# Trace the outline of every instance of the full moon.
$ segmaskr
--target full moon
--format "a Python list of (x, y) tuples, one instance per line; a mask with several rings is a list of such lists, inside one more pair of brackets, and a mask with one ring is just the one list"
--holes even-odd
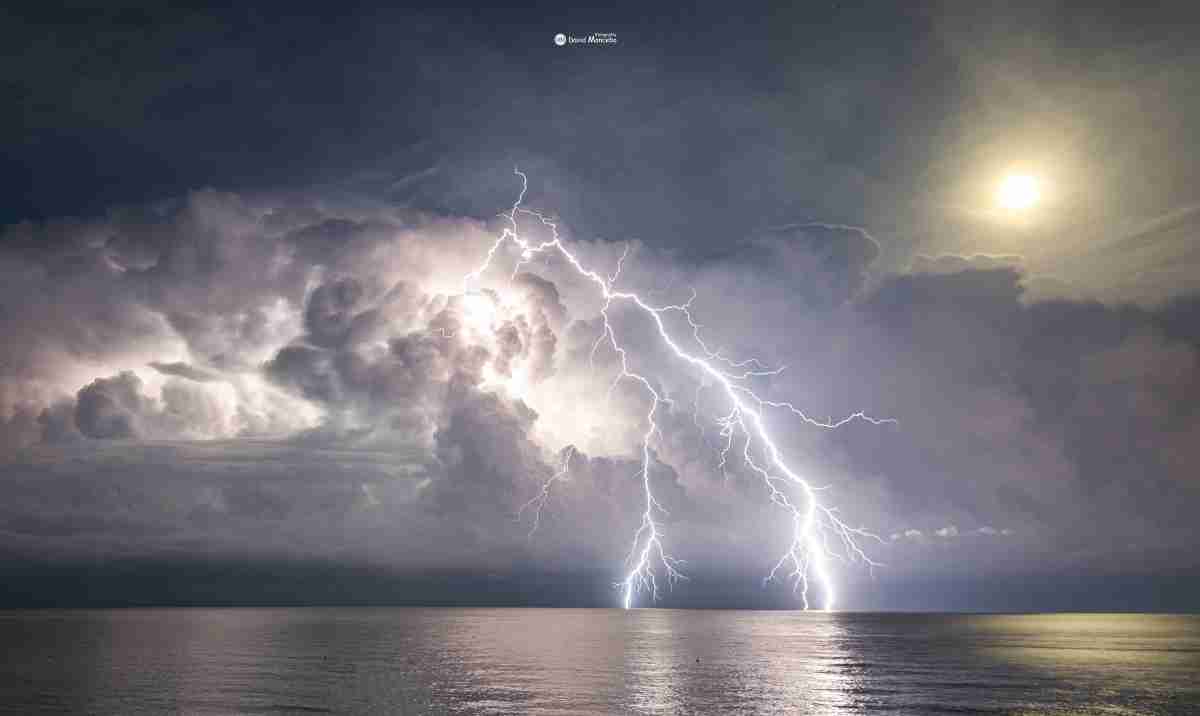
[(997, 199), (999, 204), (1006, 209), (1020, 210), (1027, 209), (1036, 204), (1041, 195), (1039, 183), (1033, 176), (1022, 174), (1013, 174), (1004, 178), (997, 191)]

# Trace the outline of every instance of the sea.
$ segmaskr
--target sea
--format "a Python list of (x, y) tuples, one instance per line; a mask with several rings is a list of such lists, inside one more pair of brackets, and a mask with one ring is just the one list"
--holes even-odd
[(1200, 615), (1066, 614), (979, 615), (668, 610), (341, 608), (168, 608), (104, 610), (0, 611), (0, 708), (4, 713), (153, 714), (983, 714), (1200, 714)]

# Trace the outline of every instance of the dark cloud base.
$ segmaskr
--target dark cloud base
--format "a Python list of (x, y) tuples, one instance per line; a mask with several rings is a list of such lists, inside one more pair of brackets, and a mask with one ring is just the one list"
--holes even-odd
[[(0, 562), (0, 609), (44, 608), (223, 607), (371, 606), (612, 608), (615, 602), (617, 574), (597, 571), (555, 572), (532, 570), (493, 574), (456, 570), (437, 570), (409, 573), (318, 562), (288, 562), (222, 561), (185, 559), (93, 563)], [(1137, 611), (1195, 613), (1200, 603), (1200, 574), (1181, 573), (1136, 577), (1118, 575), (1077, 577), (1053, 576), (1037, 580), (959, 577), (890, 579), (876, 596), (859, 600), (858, 611), (949, 612), (1121, 612), (1136, 604)], [(787, 588), (759, 587), (755, 575), (699, 572), (682, 587), (664, 594), (658, 608), (796, 610), (795, 598)]]

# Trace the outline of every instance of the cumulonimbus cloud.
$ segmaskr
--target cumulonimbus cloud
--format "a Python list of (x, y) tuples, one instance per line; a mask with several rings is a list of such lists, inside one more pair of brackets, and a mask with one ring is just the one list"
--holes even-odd
[[(644, 408), (636, 391), (610, 387), (613, 357), (593, 354), (596, 304), (551, 263), (492, 278), (484, 292), (464, 297), (461, 282), (493, 238), (484, 222), (304, 200), (271, 203), (206, 190), (164, 205), (87, 220), (10, 226), (0, 249), (0, 330), (0, 442), (6, 454), (0, 477), (11, 500), (0, 512), (0, 526), (11, 546), (108, 544), (117, 551), (261, 549), (272, 554), (319, 554), (411, 566), (434, 563), (489, 568), (535, 557), (558, 567), (620, 560), (637, 501), (634, 452)], [(689, 262), (636, 245), (623, 275), (641, 291), (685, 299), (693, 287), (705, 337), (730, 355), (755, 355), (787, 370), (763, 380), (766, 392), (835, 415), (863, 408), (899, 419), (899, 430), (813, 432), (779, 419), (783, 445), (818, 483), (830, 483), (847, 513), (893, 539), (893, 549), (955, 529), (963, 549), (1000, 549), (1010, 531), (1046, 565), (1080, 544), (1098, 554), (1151, 524), (1164, 554), (1174, 555), (1191, 528), (1180, 510), (1200, 503), (1193, 465), (1200, 423), (1189, 408), (1198, 394), (1196, 300), (1152, 310), (1065, 300), (1030, 300), (1012, 262), (939, 262), (937, 269), (866, 279), (879, 247), (866, 233), (846, 227), (795, 226), (753, 239), (722, 255)], [(617, 315), (626, 343), (648, 347), (637, 359), (653, 366), (668, 397), (653, 476), (672, 512), (667, 525), (682, 554), (728, 565), (754, 564), (783, 533), (753, 482), (715, 470), (716, 430), (707, 415), (703, 386), (640, 337), (646, 327)], [(515, 517), (570, 446), (577, 450), (568, 479), (556, 484), (536, 540)], [(601, 265), (613, 265), (623, 246), (582, 240), (577, 246)], [(1064, 508), (1085, 498), (1097, 514), (1067, 521)]]

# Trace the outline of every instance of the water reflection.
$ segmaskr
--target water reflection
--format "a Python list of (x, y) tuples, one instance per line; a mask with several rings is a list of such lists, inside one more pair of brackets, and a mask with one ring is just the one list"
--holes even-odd
[(853, 714), (875, 712), (918, 714), (953, 710), (1001, 713), (1200, 713), (1200, 617), (1121, 615), (963, 616), (640, 610), (219, 609), (0, 613), (0, 710), (16, 713), (59, 712), (126, 714), (176, 712), (206, 714), (302, 712), (431, 714), (786, 713)]
[(974, 651), (989, 661), (1046, 682), (1045, 692), (1053, 694), (1056, 701), (1071, 707), (1102, 706), (1113, 713), (1179, 712), (1200, 713), (1200, 618), (1184, 615), (1082, 614), (1047, 614), (1043, 615), (992, 615), (974, 618), (967, 624)]
[(669, 697), (658, 699), (662, 713), (686, 713), (706, 710), (717, 713), (789, 712), (840, 713), (847, 709), (847, 675), (841, 666), (851, 659), (843, 648), (843, 630), (830, 615), (819, 613), (778, 613), (663, 611), (652, 613), (654, 628), (637, 630), (632, 643), (662, 644), (659, 668), (642, 668), (633, 680), (633, 694), (639, 694), (638, 684), (649, 682), (652, 693), (669, 687)]

